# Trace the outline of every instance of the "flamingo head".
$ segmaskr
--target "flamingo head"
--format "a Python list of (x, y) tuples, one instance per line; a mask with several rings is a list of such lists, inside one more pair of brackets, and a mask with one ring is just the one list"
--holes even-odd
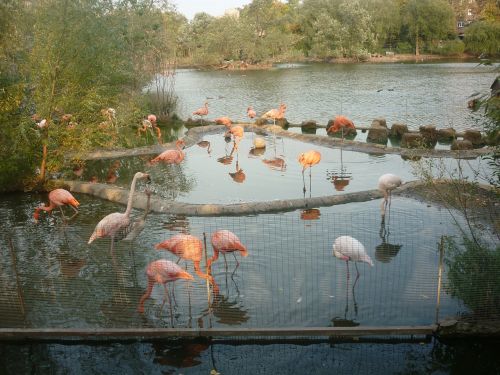
[(150, 175), (146, 173), (141, 172), (137, 172), (134, 177), (138, 179), (146, 179), (147, 182), (150, 182), (151, 180)]
[(40, 206), (36, 208), (34, 212), (33, 216), (35, 223), (38, 223), (39, 219), (39, 214), (40, 216), (39, 211), (41, 210), (41, 206)]

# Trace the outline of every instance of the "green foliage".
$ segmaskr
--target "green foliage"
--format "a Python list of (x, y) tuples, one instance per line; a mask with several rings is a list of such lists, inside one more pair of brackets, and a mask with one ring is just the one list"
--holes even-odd
[(415, 47), (415, 53), (419, 54), (420, 42), (430, 41), (434, 39), (446, 39), (454, 33), (454, 17), (452, 8), (446, 0), (409, 0), (402, 6), (403, 23), (408, 29), (411, 42)]
[(442, 55), (447, 56), (459, 55), (463, 53), (465, 46), (463, 42), (458, 39), (453, 40), (435, 41), (430, 43), (428, 49), (430, 53)]
[(482, 21), (473, 23), (465, 29), (464, 36), (465, 47), (467, 51), (478, 55), (485, 54), (495, 57), (500, 55), (500, 21), (496, 20), (497, 21)]
[(449, 282), (448, 289), (451, 295), (461, 299), (465, 305), (469, 307), (476, 317), (488, 318), (492, 319), (500, 317), (500, 246), (492, 249), (481, 243), (473, 241), (465, 236), (461, 245), (457, 244), (452, 238), (447, 238), (446, 245), (446, 256), (445, 261), (448, 267), (448, 278)]

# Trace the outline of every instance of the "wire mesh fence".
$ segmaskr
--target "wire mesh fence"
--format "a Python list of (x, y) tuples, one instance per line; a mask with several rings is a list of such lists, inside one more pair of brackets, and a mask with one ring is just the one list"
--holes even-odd
[[(239, 334), (257, 335), (267, 329), (281, 335), (307, 335), (308, 329), (321, 328), (362, 328), (406, 326), (411, 335), (411, 327), (432, 325), (449, 316), (466, 315), (471, 319), (498, 316), (498, 251), (461, 245), (460, 226), (453, 222), (446, 211), (409, 211), (393, 208), (384, 219), (377, 209), (341, 211), (334, 207), (312, 216), (300, 212), (240, 217), (170, 217), (163, 215), (151, 215), (142, 233), (132, 241), (115, 240), (113, 246), (109, 237), (98, 238), (87, 244), (95, 228), (93, 217), (84, 215), (77, 221), (65, 223), (55, 217), (36, 226), (4, 227), (1, 235), (0, 285), (0, 328), (134, 329), (138, 332), (159, 328), (190, 329), (227, 329)], [(336, 248), (338, 257), (334, 255), (333, 243), (339, 236), (350, 236), (361, 243), (366, 254), (364, 261), (355, 261), (362, 248), (350, 242)], [(222, 241), (238, 238), (245, 250), (234, 245), (212, 244), (212, 234), (224, 229)]]

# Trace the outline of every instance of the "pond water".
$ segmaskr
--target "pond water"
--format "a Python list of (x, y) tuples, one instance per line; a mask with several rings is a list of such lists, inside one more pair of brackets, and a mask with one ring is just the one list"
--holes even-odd
[[(124, 210), (121, 205), (99, 201), (83, 194), (75, 194), (81, 205), (80, 214), (68, 224), (62, 224), (58, 211), (49, 217), (44, 216), (37, 226), (32, 219), (33, 209), (46, 197), (36, 194), (5, 195), (0, 202), (0, 213), (4, 219), (0, 263), (1, 271), (1, 287), (0, 326), (5, 327), (242, 327), (281, 327), (383, 325), (416, 325), (433, 323), (435, 318), (439, 252), (438, 244), (442, 235), (459, 235), (458, 229), (447, 212), (409, 198), (394, 197), (389, 217), (381, 221), (379, 210), (380, 200), (318, 209), (316, 215), (304, 215), (303, 211), (243, 217), (182, 217), (151, 213), (148, 217), (146, 228), (133, 243), (119, 242), (115, 248), (116, 260), (110, 258), (109, 239), (101, 239), (87, 246), (88, 239), (98, 221), (108, 213)], [(143, 315), (137, 312), (138, 302), (147, 285), (145, 269), (149, 262), (162, 258), (178, 260), (172, 253), (154, 250), (154, 245), (177, 233), (189, 233), (203, 239), (204, 232), (208, 236), (218, 229), (228, 229), (236, 233), (248, 248), (249, 257), (239, 258), (239, 268), (231, 255), (227, 257), (227, 269), (221, 256), (213, 266), (213, 275), (221, 293), (208, 310), (206, 282), (196, 276), (191, 284), (180, 280), (175, 283), (176, 304), (171, 315), (162, 288), (156, 285)], [(359, 279), (353, 263), (349, 264), (349, 278), (346, 263), (332, 256), (332, 244), (335, 238), (347, 233), (363, 243), (374, 262), (373, 268), (365, 263), (358, 265)], [(465, 310), (460, 302), (443, 293), (440, 308), (441, 316), (453, 315)], [(188, 271), (194, 275), (192, 264), (187, 264)], [(213, 252), (209, 246), (208, 257)], [(142, 215), (134, 210), (134, 216)]]
[(259, 115), (284, 102), (287, 106), (286, 117), (289, 122), (296, 124), (313, 119), (324, 125), (338, 113), (350, 117), (357, 126), (368, 126), (375, 117), (385, 117), (389, 126), (396, 122), (407, 123), (411, 129), (418, 129), (419, 125), (434, 124), (439, 128), (450, 127), (460, 130), (478, 126), (479, 115), (467, 109), (468, 98), (476, 92), (489, 93), (491, 85), (497, 74), (490, 67), (480, 66), (476, 63), (450, 62), (438, 63), (351, 64), (282, 64), (271, 70), (253, 71), (203, 71), (188, 69), (178, 69), (175, 80), (175, 92), (179, 98), (178, 114), (184, 119), (192, 116), (192, 112), (202, 106), (206, 100), (209, 104), (208, 120), (227, 115), (235, 121), (246, 121), (246, 107), (252, 104)]
[[(233, 150), (233, 143), (226, 143), (222, 134), (204, 135), (203, 140), (210, 143), (210, 149), (194, 145), (184, 150), (187, 155), (181, 165), (172, 165), (161, 163), (151, 165), (147, 162), (155, 156), (131, 157), (88, 162), (84, 173), (80, 178), (84, 181), (90, 181), (94, 175), (99, 182), (105, 182), (111, 169), (115, 184), (128, 188), (136, 171), (143, 171), (151, 174), (153, 191), (161, 197), (187, 203), (207, 203), (222, 204), (304, 198), (304, 182), (306, 187), (305, 197), (314, 197), (341, 194), (376, 189), (379, 176), (385, 173), (393, 173), (399, 175), (405, 182), (417, 179), (413, 175), (413, 168), (420, 164), (408, 161), (395, 154), (370, 154), (314, 145), (284, 137), (269, 135), (264, 137), (267, 145), (263, 151), (253, 150), (252, 142), (255, 134), (247, 131), (237, 150)], [(298, 154), (312, 149), (319, 151), (322, 157), (320, 162), (302, 176), (302, 166), (297, 162)], [(487, 165), (479, 160), (460, 160), (466, 176), (474, 176), (470, 166), (477, 170), (487, 169)], [(453, 159), (441, 159), (436, 165), (442, 163), (450, 173), (457, 168), (457, 161)], [(66, 176), (69, 180), (76, 177), (68, 170)], [(426, 159), (422, 159), (421, 165), (426, 165)]]

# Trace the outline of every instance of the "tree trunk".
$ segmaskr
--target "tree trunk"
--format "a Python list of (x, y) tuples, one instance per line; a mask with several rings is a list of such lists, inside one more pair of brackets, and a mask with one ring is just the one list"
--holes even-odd
[(47, 152), (47, 145), (45, 142), (43, 145), (43, 152), (41, 165), (40, 172), (40, 181), (45, 181), (46, 168)]
[(416, 32), (415, 36), (416, 40), (415, 53), (416, 56), (419, 56), (420, 52), (419, 54), (419, 30), (418, 25), (416, 28)]

